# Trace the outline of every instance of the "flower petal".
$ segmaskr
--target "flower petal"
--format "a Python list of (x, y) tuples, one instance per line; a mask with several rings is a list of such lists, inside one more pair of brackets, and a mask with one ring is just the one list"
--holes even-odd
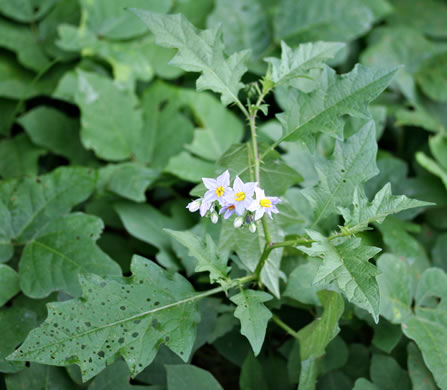
[(211, 178), (202, 178), (203, 183), (207, 189), (211, 190), (211, 189), (215, 190), (217, 188), (218, 184), (216, 180)]
[(218, 177), (217, 178), (217, 184), (223, 187), (229, 187), (230, 181), (230, 175), (228, 170), (225, 171), (225, 172)]
[(257, 209), (255, 215), (255, 220), (258, 220), (262, 218), (264, 214), (265, 211), (264, 208), (261, 207)]
[(233, 186), (234, 192), (244, 192), (244, 185), (243, 181), (238, 177), (240, 176), (236, 176), (235, 180), (234, 181)]

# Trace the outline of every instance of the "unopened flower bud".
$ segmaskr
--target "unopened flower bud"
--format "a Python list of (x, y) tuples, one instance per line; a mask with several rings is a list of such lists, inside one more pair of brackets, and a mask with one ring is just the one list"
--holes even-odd
[(241, 216), (237, 216), (234, 221), (234, 224), (233, 224), (235, 228), (240, 228), (238, 227), (242, 226), (243, 222), (244, 222), (244, 218)]
[(201, 203), (201, 199), (197, 199), (191, 202), (186, 206), (190, 212), (197, 212), (195, 211), (199, 210)]
[(215, 224), (217, 223), (219, 218), (217, 212), (213, 211), (211, 214), (210, 219), (211, 217), (211, 221), (214, 225)]
[(254, 233), (256, 232), (256, 228), (257, 228), (255, 223), (253, 222), (252, 221), (249, 225), (249, 228), (250, 232)]

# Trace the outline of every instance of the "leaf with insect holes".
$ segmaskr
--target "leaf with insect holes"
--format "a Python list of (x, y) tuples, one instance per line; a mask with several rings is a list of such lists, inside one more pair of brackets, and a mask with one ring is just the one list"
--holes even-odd
[(136, 375), (152, 362), (160, 345), (164, 344), (186, 361), (189, 357), (196, 337), (197, 324), (200, 318), (195, 300), (196, 293), (190, 283), (180, 275), (169, 273), (154, 263), (139, 256), (134, 256), (131, 263), (132, 276), (126, 279), (108, 280), (92, 274), (80, 278), (84, 296), (78, 299), (48, 304), (48, 318), (40, 327), (31, 331), (24, 343), (7, 359), (14, 361), (31, 361), (51, 365), (67, 366), (75, 363), (81, 368), (83, 380), (87, 381), (101, 371), (119, 356), (123, 356), (130, 369), (132, 376)]
[(230, 56), (226, 55), (220, 26), (205, 30), (197, 30), (182, 14), (168, 15), (163, 15), (139, 9), (131, 8), (130, 10), (142, 20), (156, 37), (156, 43), (164, 47), (179, 49), (170, 63), (177, 66), (186, 71), (201, 73), (196, 85), (198, 90), (204, 90), (208, 89), (221, 94), (221, 101), (225, 105), (238, 101), (238, 93), (244, 84), (240, 81), (247, 68), (245, 64), (249, 56), (249, 51), (245, 50), (234, 53)]

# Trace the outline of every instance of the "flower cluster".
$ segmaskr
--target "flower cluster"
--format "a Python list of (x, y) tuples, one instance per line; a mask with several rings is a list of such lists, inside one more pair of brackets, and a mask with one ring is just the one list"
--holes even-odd
[(258, 187), (258, 183), (254, 182), (250, 182), (244, 183), (237, 175), (233, 183), (233, 187), (230, 187), (230, 175), (227, 169), (225, 172), (216, 179), (206, 178), (202, 179), (207, 191), (202, 198), (197, 199), (191, 202), (186, 206), (190, 212), (194, 212), (199, 210), (202, 217), (209, 216), (213, 223), (217, 223), (221, 214), (225, 220), (236, 214), (234, 225), (237, 229), (245, 223), (248, 224), (250, 231), (255, 232), (257, 227), (254, 222), (262, 218), (266, 213), (271, 219), (273, 214), (279, 213), (276, 206), (281, 200), (277, 197), (271, 197), (265, 196), (265, 191)]

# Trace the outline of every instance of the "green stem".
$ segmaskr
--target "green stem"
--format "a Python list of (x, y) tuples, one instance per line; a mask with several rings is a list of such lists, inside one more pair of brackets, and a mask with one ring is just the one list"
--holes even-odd
[(278, 316), (274, 315), (273, 314), (272, 319), (279, 327), (280, 327), (284, 330), (290, 335), (296, 339), (298, 339), (298, 333), (295, 331), (289, 326), (282, 321)]

